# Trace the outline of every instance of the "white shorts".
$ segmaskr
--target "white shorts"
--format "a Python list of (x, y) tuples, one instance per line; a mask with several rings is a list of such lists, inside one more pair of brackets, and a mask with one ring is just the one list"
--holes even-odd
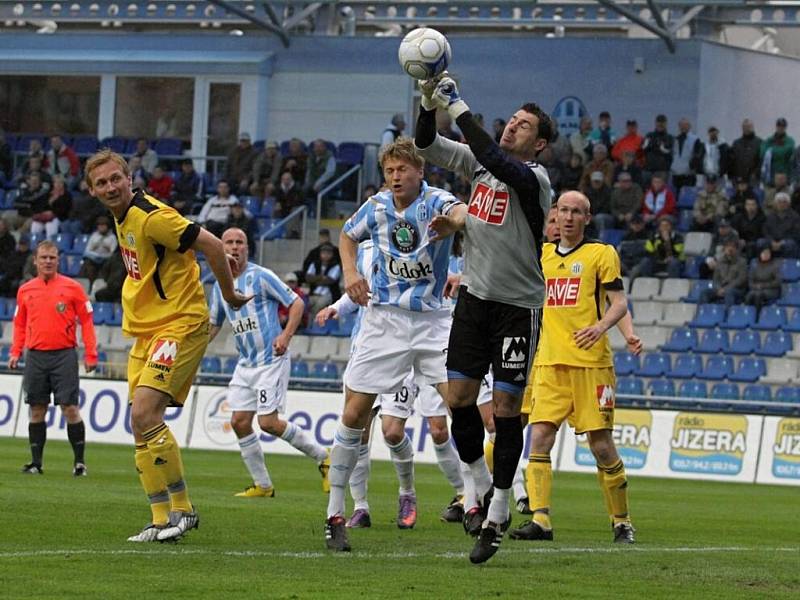
[(269, 365), (254, 367), (248, 367), (237, 365), (229, 385), (228, 403), (232, 411), (253, 411), (260, 415), (266, 415), (274, 412), (283, 413), (285, 409), (291, 366), (290, 358), (286, 355), (276, 359)]
[(482, 380), (481, 383), (477, 400), (477, 404), (478, 406), (492, 402), (493, 382), (493, 373), (490, 366), (490, 368)]
[(372, 394), (396, 393), (401, 390), (405, 379), (413, 368), (418, 383), (435, 384), (447, 381), (446, 358), (451, 320), (446, 311), (414, 312), (390, 306), (369, 306), (363, 313), (360, 329), (353, 342), (351, 355), (343, 378), (346, 386), (353, 391)]
[(448, 413), (445, 402), (434, 386), (427, 384), (418, 385), (414, 380), (413, 375), (409, 375), (404, 382), (400, 391), (394, 394), (382, 394), (377, 397), (375, 406), (380, 406), (380, 414), (399, 418), (405, 420), (412, 416), (417, 409), (422, 417), (448, 416)]

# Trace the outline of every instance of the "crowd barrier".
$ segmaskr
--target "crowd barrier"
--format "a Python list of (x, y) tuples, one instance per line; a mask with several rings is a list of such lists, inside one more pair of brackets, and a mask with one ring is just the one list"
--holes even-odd
[[(637, 409), (617, 409), (614, 439), (630, 475), (790, 485), (800, 485), (800, 418)], [(166, 421), (183, 447), (214, 450), (239, 450), (229, 422), (231, 413), (225, 387), (212, 385), (193, 386), (185, 409), (169, 408)], [(119, 380), (85, 379), (81, 381), (80, 400), (88, 442), (132, 444), (127, 383)], [(313, 435), (320, 444), (330, 447), (343, 400), (339, 393), (290, 390), (285, 417)], [(22, 399), (21, 376), (0, 374), (0, 436), (27, 438), (28, 410)], [(595, 472), (595, 463), (584, 435), (577, 436), (565, 425), (559, 433), (553, 455), (555, 471)], [(436, 458), (426, 421), (417, 414), (407, 421), (406, 430), (413, 443), (417, 462), (435, 464)], [(67, 439), (66, 424), (60, 411), (51, 406), (47, 418), (49, 439)], [(295, 449), (270, 435), (262, 434), (262, 442), (266, 453), (297, 454)], [(373, 458), (389, 460), (386, 444), (375, 442), (372, 448)], [(530, 441), (526, 439), (525, 450), (527, 455)]]

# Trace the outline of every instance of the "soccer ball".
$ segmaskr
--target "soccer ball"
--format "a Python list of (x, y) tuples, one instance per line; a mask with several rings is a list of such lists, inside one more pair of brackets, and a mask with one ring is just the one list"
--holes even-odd
[(430, 28), (418, 28), (409, 32), (402, 41), (399, 47), (398, 56), (400, 64), (404, 71), (413, 78), (420, 80), (430, 79), (442, 73), (448, 66), (451, 56), (451, 49), (447, 38), (437, 30)]

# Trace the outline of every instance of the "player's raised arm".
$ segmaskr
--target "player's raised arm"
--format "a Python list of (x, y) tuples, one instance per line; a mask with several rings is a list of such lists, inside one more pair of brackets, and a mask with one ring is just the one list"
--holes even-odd
[(220, 286), (222, 295), (226, 302), (235, 308), (241, 307), (251, 299), (240, 294), (234, 289), (234, 282), (229, 261), (224, 251), (222, 243), (216, 236), (202, 228), (191, 247), (200, 251), (205, 255), (206, 259)]

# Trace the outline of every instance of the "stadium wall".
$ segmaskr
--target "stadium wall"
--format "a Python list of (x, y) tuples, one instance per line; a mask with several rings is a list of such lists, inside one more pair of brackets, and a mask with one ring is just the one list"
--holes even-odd
[[(396, 58), (398, 38), (332, 37), (298, 36), (286, 50), (272, 37), (116, 32), (112, 34), (54, 34), (11, 33), (0, 36), (0, 74), (103, 75), (107, 92), (115, 75), (190, 76), (216, 81), (230, 79), (243, 82), (240, 127), (260, 139), (276, 139), (325, 137), (337, 143), (344, 141), (375, 142), (394, 112), (414, 113), (414, 82), (400, 72)], [(473, 111), (483, 113), (488, 122), (497, 117), (507, 118), (523, 100), (534, 99), (552, 112), (562, 98), (573, 96), (581, 100), (591, 116), (608, 109), (615, 118), (614, 125), (622, 130), (625, 118), (637, 118), (642, 132), (651, 129), (654, 116), (661, 111), (669, 117), (672, 131), (678, 118), (686, 115), (700, 132), (713, 122), (730, 141), (739, 135), (741, 118), (750, 115), (761, 135), (771, 133), (776, 115), (786, 117), (790, 123), (800, 123), (800, 106), (791, 102), (800, 84), (797, 60), (692, 40), (680, 40), (675, 54), (669, 54), (660, 40), (600, 38), (571, 38), (454, 36), (452, 72), (459, 79)], [(98, 137), (112, 135), (113, 119), (102, 109)]]
[[(628, 473), (632, 475), (754, 483), (767, 483), (800, 486), (800, 419), (753, 415), (686, 413), (669, 411), (620, 409), (616, 413), (615, 439)], [(230, 423), (230, 409), (227, 403), (227, 387), (200, 385), (193, 388), (186, 409), (168, 409), (167, 421), (176, 437), (188, 448), (239, 451)], [(133, 440), (129, 424), (127, 382), (87, 378), (81, 381), (80, 400), (89, 442), (131, 444)], [(290, 391), (286, 418), (311, 433), (324, 446), (332, 445), (336, 422), (342, 403), (341, 393)], [(28, 413), (22, 400), (22, 376), (0, 374), (0, 436), (27, 438)], [(595, 465), (584, 436), (575, 436), (563, 426), (553, 452), (555, 470), (595, 473)], [(407, 422), (407, 432), (413, 443), (417, 461), (427, 463), (437, 462), (425, 420), (414, 414)], [(50, 406), (47, 418), (49, 439), (67, 440), (66, 423), (58, 410)], [(297, 450), (263, 433), (262, 442), (267, 453), (296, 454)], [(384, 444), (374, 443), (373, 458), (388, 461), (389, 453)], [(526, 440), (526, 455), (530, 443)]]

